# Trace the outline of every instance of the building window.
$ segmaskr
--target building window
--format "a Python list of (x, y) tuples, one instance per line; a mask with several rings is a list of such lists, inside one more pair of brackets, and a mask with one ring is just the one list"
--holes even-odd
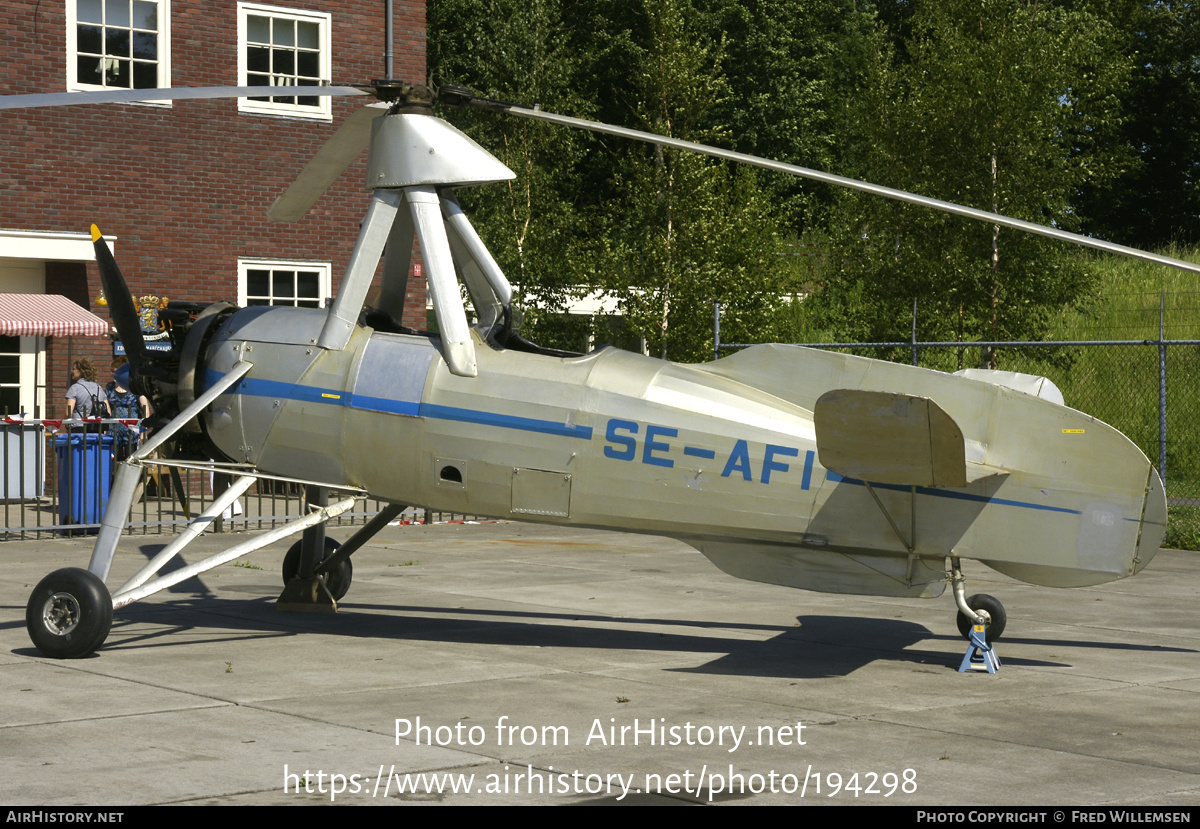
[(35, 413), (44, 412), (44, 378), (40, 366), (44, 365), (44, 338), (31, 336), (0, 336), (0, 415), (24, 413), (28, 416), (39, 416)]
[(330, 263), (317, 262), (239, 260), (239, 304), (243, 306), (269, 305), (320, 308), (325, 307), (330, 293)]
[(170, 86), (169, 47), (170, 0), (67, 0), (68, 90), (119, 89), (151, 89)]
[[(239, 65), (239, 86), (319, 86), (328, 82), (330, 76), (331, 18), (329, 14), (304, 12), (246, 3), (238, 3)], [(238, 99), (240, 111), (331, 119), (330, 98), (300, 94), (295, 96), (267, 96)]]
[(13, 414), (23, 411), (21, 404), (21, 349), (20, 336), (0, 336), (0, 410), (4, 415)]

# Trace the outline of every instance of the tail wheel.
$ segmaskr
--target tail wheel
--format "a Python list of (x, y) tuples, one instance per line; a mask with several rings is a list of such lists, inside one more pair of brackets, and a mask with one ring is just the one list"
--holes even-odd
[[(340, 601), (349, 590), (352, 579), (352, 564), (347, 558), (331, 571), (322, 576), (326, 586), (335, 601)], [(282, 575), (285, 586), (299, 575), (302, 541), (298, 541), (289, 548), (283, 560)], [(322, 560), (329, 558), (340, 548), (341, 544), (326, 536)]]
[(64, 568), (49, 574), (36, 586), (29, 599), (26, 615), (27, 628), (32, 642), (44, 655), (54, 658), (79, 658), (89, 655), (102, 645), (111, 629), (113, 610), (111, 597), (104, 583), (98, 576), (83, 568)]
[[(990, 617), (990, 621), (986, 628), (985, 637), (987, 643), (991, 644), (1001, 636), (1006, 626), (1006, 613), (1000, 601), (992, 596), (985, 594), (976, 594), (966, 599), (967, 606), (976, 611), (986, 611)], [(969, 639), (974, 622), (959, 609), (957, 616), (957, 625), (962, 637)]]

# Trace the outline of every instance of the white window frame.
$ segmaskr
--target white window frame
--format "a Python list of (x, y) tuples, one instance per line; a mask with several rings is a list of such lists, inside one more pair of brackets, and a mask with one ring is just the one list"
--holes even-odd
[[(42, 368), (45, 362), (45, 341), (43, 337), (21, 335), (13, 337), (17, 342), (16, 350), (3, 350), (4, 356), (16, 356), (18, 372), (17, 382), (0, 384), (0, 387), (17, 389), (18, 397), (18, 409), (10, 414), (24, 413), (29, 417), (33, 417), (35, 412), (45, 413), (45, 396), (44, 381)], [(4, 415), (1, 408), (0, 415)]]
[[(237, 34), (238, 86), (248, 86), (248, 17), (253, 15), (295, 21), (318, 23), (320, 44), (319, 77), (322, 85), (328, 85), (331, 77), (332, 19), (330, 14), (244, 2), (238, 2)], [(308, 118), (332, 121), (331, 99), (327, 96), (320, 96), (316, 106), (280, 103), (269, 101), (255, 101), (248, 98), (238, 98), (238, 107), (240, 112)]]
[[(78, 0), (67, 0), (65, 12), (66, 22), (66, 91), (93, 91), (109, 89), (121, 89), (125, 87), (109, 87), (79, 81), (77, 64), (78, 56)], [(158, 4), (158, 51), (157, 88), (170, 88), (172, 75), (170, 63), (171, 47), (171, 0), (151, 0)], [(171, 101), (149, 99), (138, 103), (146, 103), (163, 106), (171, 106)]]
[[(238, 259), (238, 306), (247, 307), (249, 297), (248, 290), (248, 271), (253, 270), (264, 269), (318, 271), (319, 308), (327, 308), (331, 292), (331, 263), (327, 261), (260, 259)], [(280, 307), (295, 307), (289, 304)]]

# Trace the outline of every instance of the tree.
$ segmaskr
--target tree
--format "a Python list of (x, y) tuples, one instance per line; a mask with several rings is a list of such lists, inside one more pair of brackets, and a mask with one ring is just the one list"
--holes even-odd
[[(773, 338), (778, 294), (790, 288), (791, 260), (781, 255), (784, 242), (829, 194), (788, 179), (671, 151), (488, 114), (452, 110), (445, 115), (502, 158), (519, 176), (514, 183), (463, 191), (460, 197), (484, 239), (521, 293), (529, 332), (545, 344), (577, 349), (582, 339), (574, 328), (559, 341), (550, 313), (562, 307), (574, 289), (603, 289), (620, 298), (628, 333), (645, 338), (655, 354), (698, 360), (710, 354), (713, 301), (722, 301), (724, 335), (745, 341)], [(871, 16), (855, 11), (850, 0), (818, 0), (800, 5), (777, 0), (649, 0), (636, 4), (615, 0), (575, 3), (547, 0), (522, 5), (513, 0), (432, 0), (429, 7), (430, 79), (467, 85), (495, 97), (817, 166), (826, 166), (836, 148), (837, 113), (827, 112), (837, 81), (867, 52), (848, 47)]]
[(1128, 117), (1121, 123), (1118, 138), (1133, 158), (1118, 177), (1084, 186), (1080, 201), (1086, 230), (1122, 243), (1155, 248), (1174, 242), (1186, 244), (1200, 242), (1200, 6), (1192, 2), (1146, 2), (1142, 0), (1115, 2), (1110, 14), (1124, 40), (1122, 48), (1134, 61), (1133, 74), (1123, 100)]
[[(731, 170), (723, 163), (690, 153), (655, 146), (632, 148), (618, 179), (619, 202), (610, 207), (607, 253), (616, 265), (606, 285), (619, 298), (627, 327), (645, 339), (652, 354), (679, 360), (702, 360), (711, 353), (713, 303), (720, 300), (727, 310), (724, 324), (733, 336), (748, 326), (769, 327), (786, 263), (780, 255), (780, 233), (769, 196), (761, 191), (750, 170)], [(724, 43), (707, 36), (696, 23), (696, 10), (685, 0), (645, 0), (646, 37), (633, 90), (641, 129), (701, 143), (728, 143), (729, 129), (713, 116), (729, 92), (723, 72)]]
[[(728, 126), (729, 146), (736, 150), (794, 164), (826, 170), (841, 170), (846, 137), (837, 102), (852, 96), (869, 54), (874, 16), (852, 0), (696, 0), (707, 11), (701, 20), (714, 38), (725, 38), (727, 45), (723, 67), (730, 93), (715, 107), (716, 118)], [(758, 181), (779, 204), (780, 218), (794, 231), (821, 221), (833, 194), (827, 186), (784, 175), (758, 173)]]
[[(518, 176), (513, 181), (459, 191), (459, 198), (480, 234), (517, 291), (517, 303), (553, 308), (562, 305), (572, 287), (590, 280), (590, 267), (578, 253), (581, 218), (575, 202), (583, 187), (578, 168), (590, 141), (587, 134), (525, 120), (468, 110), (452, 110), (444, 115), (504, 162)], [(429, 48), (428, 60), (431, 82), (465, 85), (488, 96), (528, 104), (538, 104), (553, 111), (586, 117), (591, 108), (581, 91), (580, 64), (558, 0), (431, 0), (428, 6)]]
[[(910, 19), (913, 34), (900, 60), (880, 35), (869, 86), (855, 107), (853, 120), (863, 141), (861, 178), (1010, 216), (1071, 228), (1079, 223), (1071, 199), (1084, 184), (1109, 180), (1119, 169), (1119, 159), (1096, 141), (1118, 121), (1118, 98), (1128, 72), (1111, 28), (1091, 14), (1017, 0), (921, 0)], [(1052, 312), (1085, 296), (1090, 279), (1081, 259), (1064, 255), (1055, 245), (1019, 233), (915, 207), (847, 193), (839, 213), (841, 225), (827, 281), (813, 305), (830, 320), (840, 317), (853, 329), (845, 334), (872, 339), (907, 339), (913, 300), (919, 302), (923, 338), (1037, 339)], [(858, 300), (847, 319), (850, 296)], [(984, 363), (994, 366), (995, 354), (989, 353)]]

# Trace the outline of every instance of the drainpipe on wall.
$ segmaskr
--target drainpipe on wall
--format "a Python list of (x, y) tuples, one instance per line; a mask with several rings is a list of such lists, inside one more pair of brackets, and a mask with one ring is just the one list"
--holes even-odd
[(394, 76), (394, 37), (393, 8), (393, 0), (385, 0), (386, 17), (385, 48), (384, 59), (385, 57), (385, 71), (387, 80), (392, 80)]

